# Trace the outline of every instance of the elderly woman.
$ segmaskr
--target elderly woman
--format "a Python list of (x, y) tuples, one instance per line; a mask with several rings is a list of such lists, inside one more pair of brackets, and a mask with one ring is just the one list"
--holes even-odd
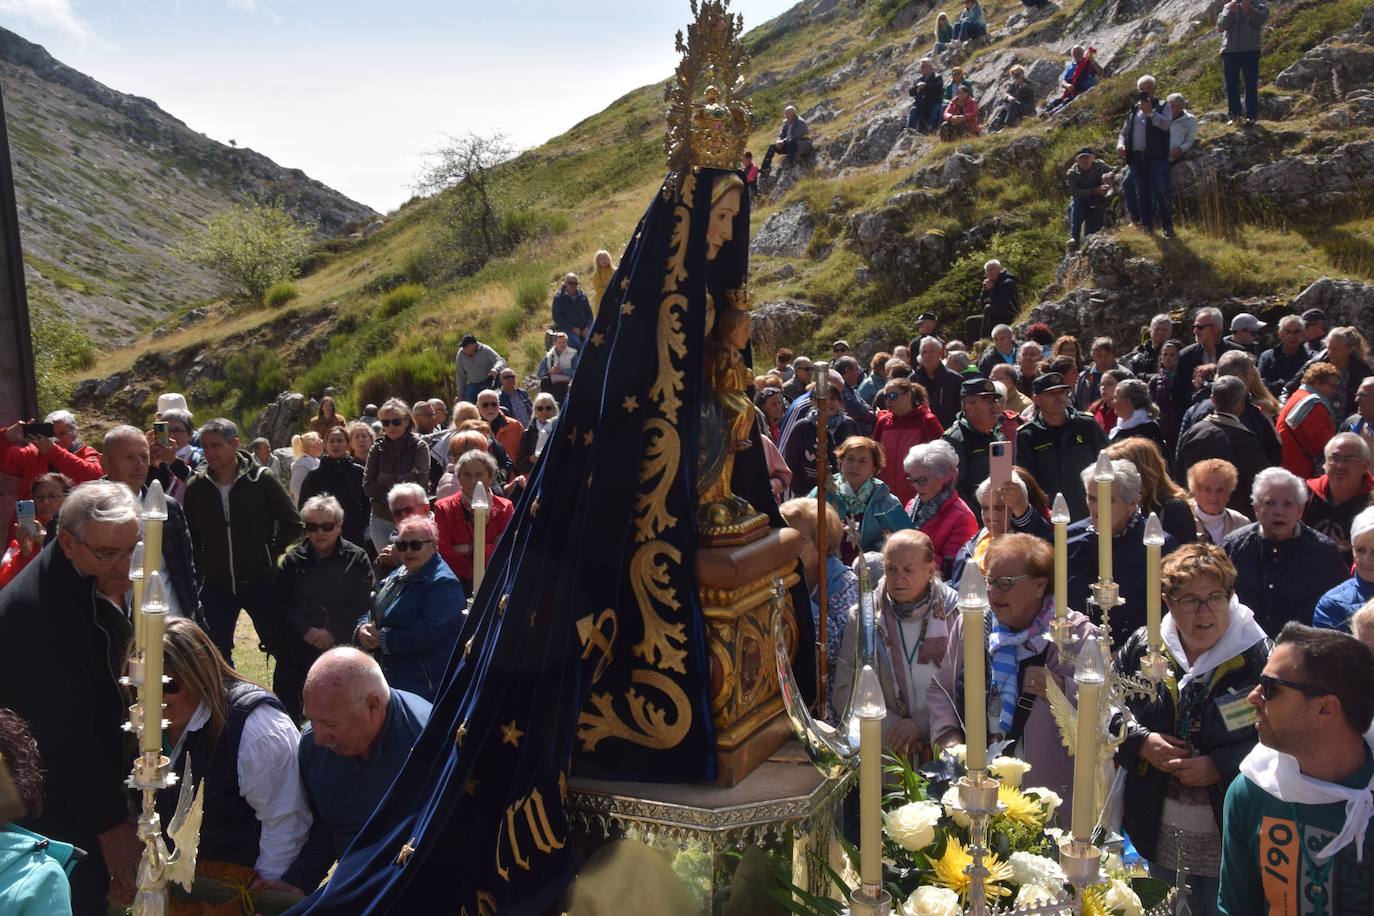
[(1009, 533), (1025, 533), (1047, 540), (1052, 540), (1053, 530), (1048, 520), (1031, 502), (1030, 488), (1037, 485), (1022, 468), (1016, 467), (1010, 480), (996, 489), (992, 488), (990, 479), (984, 479), (976, 489), (976, 496), (982, 509), (984, 526), (976, 535), (961, 547), (954, 563), (949, 583), (957, 589), (969, 561), (973, 560), (985, 572), (986, 552), (993, 540)]
[(1301, 386), (1307, 369), (1319, 362), (1330, 363), (1339, 373), (1331, 400), (1336, 418), (1344, 418), (1357, 411), (1355, 395), (1364, 379), (1374, 374), (1367, 361), (1367, 345), (1363, 336), (1355, 327), (1343, 326), (1332, 329), (1327, 336), (1324, 350), (1318, 353), (1304, 366), (1302, 371), (1287, 383), (1284, 390), (1285, 396), (1291, 398)]
[[(275, 696), (231, 668), (205, 632), (185, 618), (167, 619), (163, 640), (165, 673), (171, 679), (163, 688), (171, 766), (184, 780), (189, 759), (195, 785), (204, 785), (204, 809), (197, 860), (198, 871), (248, 885), (258, 878), (278, 881), (306, 842), (312, 819), (299, 774), (296, 753), (300, 733)], [(180, 787), (160, 791), (156, 804), (164, 824), (170, 822)]]
[(496, 462), (488, 452), (482, 449), (473, 449), (460, 456), (455, 463), (455, 474), (460, 490), (435, 502), (434, 515), (439, 534), (438, 551), (462, 584), (465, 594), (473, 594), (474, 557), (473, 552), (475, 542), (474, 517), (471, 502), (477, 483), (482, 483), (488, 491), (491, 504), (485, 529), (484, 562), (489, 561), (501, 536), (513, 516), (514, 508), (510, 501), (491, 492), (496, 474)]
[(1239, 599), (1255, 611), (1256, 620), (1272, 638), (1289, 619), (1310, 625), (1317, 600), (1349, 576), (1335, 543), (1300, 521), (1309, 491), (1302, 480), (1284, 469), (1271, 467), (1257, 473), (1250, 492), (1258, 521), (1231, 533), (1221, 545), (1238, 570), (1237, 591)]
[[(932, 546), (929, 537), (912, 529), (894, 533), (882, 548), (883, 575), (874, 590), (877, 640), (876, 665), (888, 710), (882, 728), (884, 748), (916, 761), (930, 757), (930, 720), (927, 693), (932, 677), (947, 651), (949, 619), (957, 606), (958, 594), (942, 582), (936, 573)], [(832, 683), (832, 719), (847, 710), (857, 674), (854, 668), (859, 608), (851, 607)]]
[[(1111, 396), (1111, 408), (1116, 418), (1114, 424), (1107, 429), (1109, 441), (1114, 442), (1128, 438), (1141, 437), (1154, 442), (1163, 453), (1168, 447), (1159, 420), (1159, 412), (1150, 395), (1149, 387), (1146, 382), (1134, 377), (1118, 381)], [(1104, 375), (1103, 387), (1104, 391), (1103, 400), (1108, 400), (1106, 377), (1109, 372)]]
[[(884, 540), (890, 533), (913, 527), (901, 504), (877, 475), (886, 464), (886, 456), (882, 447), (872, 439), (862, 436), (851, 436), (835, 452), (839, 465), (839, 472), (833, 475), (832, 486), (827, 492), (827, 499), (840, 515), (842, 524), (858, 523), (860, 544), (855, 546), (847, 537), (842, 541), (841, 557), (846, 564), (851, 563), (859, 553), (881, 549)], [(815, 498), (817, 494), (814, 488), (809, 497)]]
[(939, 136), (942, 141), (949, 141), (968, 136), (978, 136), (981, 132), (978, 105), (967, 85), (959, 84), (953, 97), (949, 101), (943, 113)]
[(300, 488), (300, 505), (317, 496), (331, 493), (338, 501), (344, 510), (343, 537), (353, 544), (361, 547), (366, 546), (371, 507), (363, 488), (364, 467), (351, 456), (349, 438), (344, 428), (335, 426), (325, 437), (325, 453), (316, 469), (307, 474)]
[[(1111, 518), (1112, 530), (1112, 576), (1120, 587), (1120, 596), (1124, 603), (1110, 611), (1113, 649), (1118, 649), (1129, 635), (1146, 622), (1146, 551), (1143, 541), (1145, 519), (1139, 508), (1141, 496), (1141, 475), (1133, 463), (1122, 458), (1111, 461), (1115, 478), (1112, 488)], [(1087, 606), (1091, 586), (1098, 578), (1099, 505), (1097, 484), (1093, 480), (1094, 467), (1089, 466), (1082, 471), (1082, 482), (1087, 494), (1089, 517), (1070, 524), (1068, 528), (1068, 599), (1071, 606)], [(1167, 555), (1179, 545), (1166, 531), (1162, 552)]]
[(414, 432), (410, 409), (403, 400), (392, 398), (385, 402), (377, 414), (384, 434), (369, 451), (365, 466), (364, 490), (372, 502), (371, 539), (379, 552), (387, 545), (393, 522), (385, 497), (396, 484), (408, 482), (426, 486), (429, 480), (430, 451)]
[(535, 464), (541, 455), (557, 421), (558, 413), (558, 405), (552, 394), (542, 393), (535, 397), (533, 404), (533, 420), (521, 437), (515, 469), (517, 473), (527, 475), (532, 473)]
[[(399, 526), (400, 522), (409, 516), (431, 517), (431, 509), (425, 489), (421, 485), (412, 483), (402, 483), (395, 486), (387, 495), (387, 503), (390, 509), (395, 526)], [(394, 526), (388, 533), (388, 545), (377, 554), (375, 561), (376, 578), (384, 578), (388, 573), (401, 565), (401, 557), (392, 543), (396, 530)]]
[(434, 519), (416, 515), (401, 520), (394, 546), (403, 564), (381, 583), (374, 597), (372, 612), (359, 619), (354, 639), (361, 648), (375, 654), (391, 687), (412, 692), (433, 703), (461, 630), (466, 612), (466, 599), (462, 585), (437, 551), (439, 532)]
[(31, 485), (30, 497), (34, 507), (34, 526), (31, 531), (27, 525), (16, 525), (16, 535), (0, 559), (0, 589), (8, 584), (43, 549), (49, 537), (49, 530), (63, 503), (69, 486), (68, 480), (60, 473), (52, 472), (37, 477)]
[[(889, 456), (905, 456), (915, 446), (940, 439), (944, 428), (929, 406), (927, 391), (923, 386), (904, 378), (892, 378), (887, 381), (877, 395), (876, 402), (877, 413), (873, 437)], [(909, 482), (900, 463), (889, 462), (879, 475), (903, 506), (915, 496), (915, 491)]]
[(1312, 625), (1351, 632), (1351, 620), (1357, 611), (1374, 597), (1374, 506), (1365, 509), (1356, 516), (1351, 525), (1351, 537), (1354, 559), (1354, 573), (1349, 579), (1326, 592), (1315, 604)]
[(273, 584), (273, 609), (287, 638), (284, 650), (278, 657), (272, 688), (295, 722), (303, 718), (301, 694), (308, 669), (324, 650), (350, 641), (356, 619), (368, 611), (374, 582), (369, 557), (360, 546), (343, 537), (345, 510), (336, 497), (327, 494), (310, 497), (300, 509), (307, 536), (283, 556), (281, 572)]
[(456, 467), (457, 459), (471, 450), (486, 450), (488, 440), (484, 434), (476, 430), (466, 430), (452, 434), (448, 441), (449, 458), (444, 473), (435, 489), (435, 499), (441, 499), (459, 492), (459, 484)]
[[(1255, 726), (1241, 714), (1253, 712), (1246, 699), (1263, 671), (1272, 645), (1250, 610), (1235, 597), (1236, 570), (1219, 546), (1193, 543), (1182, 547), (1161, 564), (1161, 585), (1169, 613), (1162, 618), (1160, 629), (1171, 674), (1169, 683), (1159, 685), (1149, 700), (1132, 693), (1127, 702), (1135, 718), (1115, 758), (1125, 776), (1124, 826), (1136, 847), (1151, 864), (1151, 874), (1173, 885), (1178, 862), (1190, 869), (1189, 902), (1194, 915), (1217, 914), (1223, 801), (1242, 761), (1258, 741)], [(1145, 627), (1133, 633), (1117, 656), (1116, 666), (1122, 674), (1135, 675), (1149, 647)]]
[[(987, 653), (988, 740), (1005, 739), (1012, 744), (1006, 752), (1032, 764), (1036, 783), (1054, 791), (1070, 806), (1073, 762), (1065, 750), (1046, 695), (1046, 679), (1052, 676), (1065, 695), (1074, 696), (1072, 659), (1062, 657), (1049, 638), (1049, 625), (1054, 615), (1051, 583), (1054, 564), (1052, 547), (1045, 540), (1019, 532), (998, 538), (989, 546), (986, 557), (989, 609), (984, 613)], [(937, 745), (944, 747), (963, 742), (964, 688), (961, 615), (955, 614), (950, 629), (948, 650), (935, 675), (936, 686), (929, 693), (931, 732)], [(1098, 630), (1080, 613), (1070, 610), (1067, 615), (1076, 644)]]
[(1317, 362), (1311, 364), (1303, 371), (1300, 388), (1288, 397), (1275, 422), (1275, 430), (1281, 446), (1283, 467), (1304, 479), (1315, 477), (1321, 465), (1322, 449), (1335, 433), (1336, 425), (1341, 419), (1335, 415), (1332, 402), (1341, 373), (1331, 363)]
[(1165, 531), (1181, 544), (1190, 543), (1196, 538), (1196, 523), (1185, 491), (1175, 483), (1169, 475), (1167, 465), (1155, 442), (1142, 437), (1129, 437), (1109, 445), (1104, 451), (1111, 459), (1124, 459), (1133, 463), (1141, 478), (1141, 494), (1139, 508), (1143, 515), (1157, 514)]
[(1251, 520), (1237, 511), (1229, 508), (1228, 504), (1238, 483), (1238, 473), (1234, 465), (1224, 459), (1212, 458), (1195, 463), (1188, 471), (1188, 483), (1192, 509), (1196, 524), (1197, 540), (1207, 543), (1221, 544), (1230, 533), (1249, 524)]
[(942, 439), (912, 447), (904, 460), (904, 469), (915, 494), (905, 507), (913, 527), (923, 531), (930, 537), (934, 546), (937, 567), (947, 578), (960, 548), (978, 532), (979, 525), (976, 517), (956, 490), (959, 462), (958, 455), (953, 446)]
[(361, 466), (365, 466), (370, 452), (376, 440), (375, 436), (370, 425), (357, 419), (348, 423), (345, 428), (348, 435), (350, 457)]
[(812, 616), (815, 632), (819, 634), (819, 572), (823, 562), (827, 583), (827, 646), (828, 670), (835, 671), (848, 611), (858, 600), (858, 581), (854, 572), (839, 559), (842, 531), (838, 514), (832, 506), (827, 505), (826, 542), (823, 549), (819, 546), (818, 529), (819, 508), (817, 499), (795, 498), (780, 504), (779, 510), (784, 520), (802, 536), (801, 557), (804, 575), (810, 595)]

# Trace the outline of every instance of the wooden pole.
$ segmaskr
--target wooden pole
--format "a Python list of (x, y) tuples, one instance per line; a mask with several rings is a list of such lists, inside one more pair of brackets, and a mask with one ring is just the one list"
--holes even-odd
[(817, 536), (818, 567), (817, 574), (818, 615), (817, 630), (817, 717), (826, 717), (828, 709), (828, 636), (827, 632), (828, 594), (826, 569), (828, 554), (827, 490), (829, 471), (827, 447), (828, 417), (827, 412), (830, 383), (828, 362), (817, 362), (815, 366), (814, 400), (817, 408), (817, 491), (818, 503)]

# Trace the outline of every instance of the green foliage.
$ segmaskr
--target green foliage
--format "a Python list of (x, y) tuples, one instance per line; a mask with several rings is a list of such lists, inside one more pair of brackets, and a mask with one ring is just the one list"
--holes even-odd
[(409, 403), (421, 398), (440, 397), (450, 402), (455, 394), (455, 376), (451, 355), (457, 347), (428, 345), (424, 349), (410, 352), (389, 352), (374, 358), (365, 365), (357, 378), (354, 388), (356, 404), (380, 403), (389, 397), (400, 397)]
[(260, 346), (233, 354), (224, 365), (225, 377), (221, 394), (230, 395), (237, 393), (239, 405), (246, 407), (270, 401), (289, 386), (289, 378), (286, 366), (276, 349)]
[(213, 270), (249, 302), (261, 302), (266, 292), (275, 283), (295, 277), (310, 247), (312, 230), (296, 223), (282, 207), (252, 203), (225, 210), (212, 217), (206, 227), (192, 235), (178, 250), (179, 255)]
[(425, 287), (415, 283), (407, 283), (393, 289), (384, 295), (380, 303), (379, 316), (383, 318), (388, 318), (394, 316), (416, 304), (425, 293)]
[(262, 303), (269, 308), (279, 308), (298, 298), (300, 294), (298, 288), (291, 281), (284, 280), (276, 282), (266, 291)]
[(517, 305), (524, 311), (528, 313), (534, 312), (542, 307), (551, 300), (549, 285), (546, 281), (536, 277), (524, 280), (515, 287), (514, 298)]
[(67, 372), (88, 369), (95, 363), (95, 352), (91, 340), (63, 315), (60, 305), (49, 292), (35, 286), (28, 291), (30, 328), (40, 416), (65, 405), (72, 389), (65, 377)]
[(492, 325), (492, 331), (495, 337), (503, 342), (516, 340), (520, 327), (526, 316), (525, 311), (518, 305), (514, 305), (498, 313)]

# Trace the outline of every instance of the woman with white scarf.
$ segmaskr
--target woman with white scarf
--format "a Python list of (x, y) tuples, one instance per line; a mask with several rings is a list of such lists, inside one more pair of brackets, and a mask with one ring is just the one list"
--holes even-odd
[[(1273, 646), (1249, 609), (1235, 598), (1236, 569), (1221, 549), (1208, 543), (1180, 546), (1161, 566), (1161, 586), (1170, 612), (1161, 621), (1161, 634), (1170, 671), (1151, 700), (1133, 697), (1128, 701), (1135, 720), (1115, 758), (1125, 772), (1124, 827), (1136, 848), (1151, 864), (1151, 874), (1172, 884), (1180, 864), (1189, 869), (1189, 900), (1193, 916), (1217, 914), (1223, 803), (1227, 788), (1239, 773), (1240, 763), (1257, 743), (1254, 708), (1248, 702), (1249, 692), (1257, 683)], [(1149, 646), (1145, 627), (1130, 636), (1118, 654), (1115, 665), (1124, 674), (1136, 674)]]
[(532, 472), (535, 463), (542, 453), (558, 418), (558, 404), (552, 394), (544, 392), (536, 396), (533, 402), (533, 417), (529, 425), (522, 434), (514, 470), (519, 474), (528, 475)]
[(1158, 418), (1160, 411), (1151, 398), (1147, 383), (1139, 379), (1123, 379), (1116, 384), (1111, 400), (1111, 405), (1116, 417), (1115, 425), (1106, 430), (1110, 443), (1132, 437), (1142, 437), (1154, 442), (1160, 449), (1161, 453), (1168, 454), (1169, 450)]

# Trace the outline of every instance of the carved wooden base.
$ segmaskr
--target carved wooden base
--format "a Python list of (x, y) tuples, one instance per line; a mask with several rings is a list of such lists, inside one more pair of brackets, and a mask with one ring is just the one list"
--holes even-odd
[(792, 529), (764, 529), (743, 545), (704, 548), (698, 552), (697, 571), (710, 658), (712, 716), (717, 735), (718, 785), (729, 787), (739, 783), (791, 737), (791, 728), (783, 712), (769, 631), (775, 579), (781, 579), (786, 591), (784, 613), (789, 653), (795, 655), (796, 629), (789, 589), (798, 582), (797, 561), (800, 555), (800, 536)]

